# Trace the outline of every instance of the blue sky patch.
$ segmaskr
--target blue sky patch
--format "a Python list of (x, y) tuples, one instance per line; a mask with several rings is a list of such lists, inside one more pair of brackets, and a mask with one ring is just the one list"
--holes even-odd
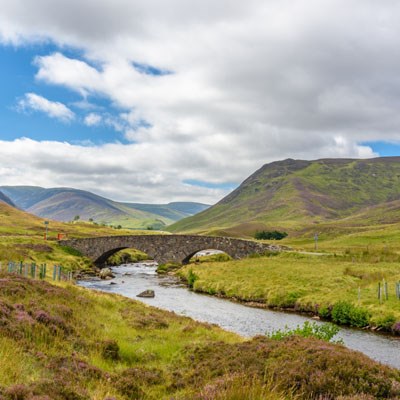
[(390, 156), (400, 156), (400, 143), (396, 143), (381, 141), (377, 141), (373, 142), (364, 142), (360, 144), (364, 146), (368, 146), (376, 153), (378, 153), (381, 157)]
[(141, 63), (133, 62), (132, 64), (135, 69), (139, 72), (143, 74), (155, 76), (161, 76), (168, 75), (172, 74), (172, 72), (168, 70), (161, 69), (153, 66)]
[[(58, 51), (67, 57), (83, 60), (98, 70), (100, 66), (90, 62), (84, 58), (84, 52), (78, 49), (67, 47), (59, 47), (49, 41), (44, 43), (17, 47), (9, 45), (0, 45), (0, 60), (1, 64), (0, 83), (1, 90), (0, 101), (0, 140), (12, 140), (23, 137), (28, 137), (34, 140), (49, 140), (73, 143), (89, 143), (98, 144), (119, 142), (120, 143), (128, 143), (124, 136), (123, 130), (116, 129), (112, 124), (102, 123), (90, 126), (85, 125), (84, 120), (89, 113), (97, 113), (103, 117), (102, 121), (111, 120), (120, 121), (119, 114), (125, 110), (118, 108), (106, 96), (89, 96), (85, 99), (79, 94), (72, 90), (65, 87), (49, 84), (34, 79), (38, 69), (34, 62), (35, 58), (39, 56), (46, 56)], [(65, 121), (55, 118), (51, 118), (45, 113), (37, 110), (21, 109), (19, 102), (24, 99), (27, 93), (33, 93), (52, 102), (60, 102), (70, 109), (76, 117), (69, 121)]]
[(203, 181), (191, 179), (187, 179), (189, 180), (184, 180), (183, 183), (188, 184), (194, 186), (202, 187), (212, 189), (235, 190), (234, 189), (239, 185), (236, 183), (230, 182), (218, 183), (220, 184)]

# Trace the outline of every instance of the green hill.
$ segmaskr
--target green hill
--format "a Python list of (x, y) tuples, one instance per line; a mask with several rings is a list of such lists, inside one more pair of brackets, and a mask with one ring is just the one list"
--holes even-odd
[(290, 232), (298, 232), (326, 225), (332, 227), (333, 223), (340, 228), (382, 224), (400, 223), (400, 156), (370, 159), (322, 159), (313, 161), (295, 160), (289, 159), (265, 165), (249, 177), (235, 190), (214, 206), (194, 216), (182, 220), (167, 228), (173, 232), (194, 232), (237, 235), (253, 235), (255, 231), (263, 229), (284, 229)]
[(120, 203), (94, 194), (86, 191), (69, 188), (52, 188), (48, 189), (34, 186), (2, 186), (1, 190), (20, 208), (38, 216), (65, 222), (70, 221), (79, 216), (80, 220), (92, 220), (101, 224), (120, 226), (127, 228), (145, 229), (149, 227), (156, 229), (161, 229), (167, 225), (205, 209), (207, 205), (196, 203), (172, 203), (163, 205)]

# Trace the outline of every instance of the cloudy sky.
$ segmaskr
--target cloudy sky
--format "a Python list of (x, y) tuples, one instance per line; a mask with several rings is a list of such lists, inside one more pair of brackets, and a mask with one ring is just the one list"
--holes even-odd
[(313, 159), (327, 157), (365, 158), (400, 154), (400, 2), (393, 0), (191, 0), (0, 0), (0, 184), (5, 185), (37, 185), (47, 187), (67, 186), (88, 190), (115, 200), (153, 203), (186, 200), (214, 203), (265, 163), (286, 158)]

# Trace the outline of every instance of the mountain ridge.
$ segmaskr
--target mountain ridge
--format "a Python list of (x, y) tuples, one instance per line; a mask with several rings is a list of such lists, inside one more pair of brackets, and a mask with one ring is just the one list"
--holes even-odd
[[(0, 190), (12, 200), (15, 205), (21, 209), (38, 216), (65, 222), (78, 218), (84, 220), (90, 220), (98, 223), (136, 229), (159, 229), (189, 215), (193, 215), (193, 211), (206, 209), (208, 205), (191, 202), (180, 202), (158, 205), (135, 203), (125, 203), (114, 201), (84, 190), (64, 187), (58, 188), (46, 188), (35, 186), (1, 186)], [(181, 204), (184, 210), (180, 210), (174, 204)]]
[[(354, 215), (364, 212), (370, 208), (366, 215), (370, 215), (372, 219), (380, 219), (372, 213), (384, 213), (384, 207), (377, 207), (400, 199), (400, 157), (379, 157), (374, 159), (327, 158), (309, 161), (288, 159), (264, 165), (244, 180), (240, 186), (207, 210), (177, 222), (167, 228), (172, 232), (225, 233), (234, 232), (238, 234), (254, 234), (254, 230), (280, 228), (294, 231), (301, 226), (310, 226), (322, 223), (350, 219)], [(400, 214), (392, 213), (395, 220), (400, 222)]]
[(9, 205), (13, 207), (17, 207), (15, 205), (10, 198), (0, 191), (0, 201)]

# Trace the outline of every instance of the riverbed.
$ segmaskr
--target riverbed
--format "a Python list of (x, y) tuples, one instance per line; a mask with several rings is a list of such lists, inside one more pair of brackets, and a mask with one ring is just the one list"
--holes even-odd
[[(145, 263), (134, 263), (112, 268), (116, 278), (110, 281), (99, 280), (93, 281), (80, 281), (79, 285), (89, 288), (118, 294), (141, 301), (150, 305), (190, 317), (199, 321), (216, 324), (223, 328), (245, 337), (251, 337), (287, 327), (293, 328), (313, 319), (292, 313), (286, 313), (254, 308), (237, 303), (211, 296), (196, 293), (189, 290), (177, 281), (174, 277), (156, 274), (156, 265)], [(400, 369), (400, 339), (394, 337), (377, 334), (369, 331), (342, 328), (340, 332), (335, 339), (342, 339), (346, 347), (359, 351), (380, 362)], [(155, 290), (155, 298), (137, 298), (137, 294), (147, 289)]]

